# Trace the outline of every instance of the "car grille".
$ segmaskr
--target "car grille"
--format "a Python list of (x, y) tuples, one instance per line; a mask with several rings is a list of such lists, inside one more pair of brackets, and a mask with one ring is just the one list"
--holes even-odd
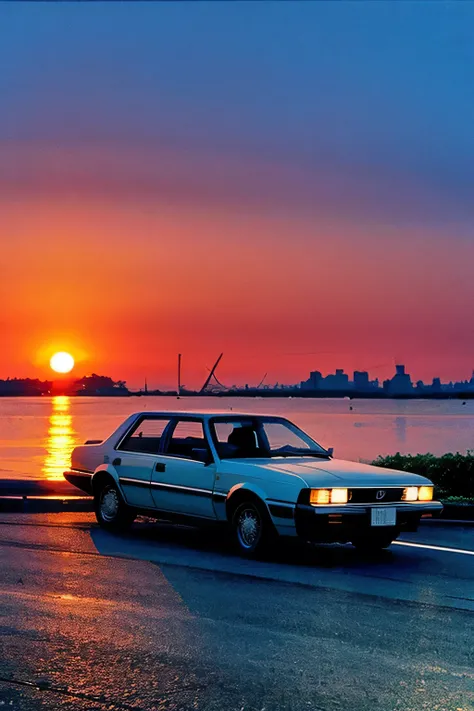
[[(384, 489), (382, 487), (378, 488), (357, 488), (349, 490), (349, 503), (376, 503), (381, 504), (401, 501), (404, 490), (404, 488), (388, 488)], [(377, 497), (378, 492), (384, 492), (383, 498)]]

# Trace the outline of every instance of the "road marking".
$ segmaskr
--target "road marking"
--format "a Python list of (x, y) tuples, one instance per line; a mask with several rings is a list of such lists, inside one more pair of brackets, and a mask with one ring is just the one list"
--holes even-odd
[(406, 542), (400, 541), (395, 541), (393, 545), (397, 545), (404, 546), (432, 550), (462, 554), (474, 556), (474, 551), (467, 550), (426, 544)]

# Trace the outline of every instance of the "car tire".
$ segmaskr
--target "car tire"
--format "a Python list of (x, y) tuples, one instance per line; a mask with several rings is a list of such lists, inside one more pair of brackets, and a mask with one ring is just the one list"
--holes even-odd
[(252, 499), (248, 499), (237, 505), (233, 513), (231, 523), (234, 546), (241, 556), (250, 558), (257, 557), (268, 551), (269, 547), (275, 540), (277, 535), (275, 529), (268, 513), (264, 505), (257, 500)]
[(94, 499), (94, 507), (97, 520), (101, 527), (108, 530), (118, 531), (123, 530), (131, 526), (136, 517), (136, 512), (125, 503), (121, 494), (118, 488), (114, 482), (111, 480), (104, 483), (95, 494)]
[(394, 539), (393, 534), (388, 534), (388, 535), (368, 538), (364, 537), (353, 539), (352, 544), (358, 550), (369, 553), (383, 550), (388, 548), (392, 543)]

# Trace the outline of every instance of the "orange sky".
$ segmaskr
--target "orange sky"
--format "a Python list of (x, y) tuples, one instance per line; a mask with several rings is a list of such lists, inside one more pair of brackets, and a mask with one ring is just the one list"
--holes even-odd
[[(192, 387), (201, 384), (218, 353), (226, 353), (219, 372), (225, 383), (258, 382), (267, 370), (269, 381), (292, 382), (305, 378), (309, 369), (369, 368), (374, 377), (391, 375), (395, 361), (406, 362), (415, 377), (461, 377), (470, 375), (472, 334), (467, 327), (474, 290), (471, 277), (474, 250), (470, 242), (460, 243), (452, 254), (432, 230), (398, 228), (368, 223), (359, 225), (302, 208), (297, 210), (256, 204), (249, 209), (209, 198), (196, 204), (191, 190), (174, 201), (141, 197), (133, 187), (119, 199), (112, 192), (89, 187), (77, 174), (77, 164), (84, 160), (84, 153), (61, 155), (53, 171), (46, 153), (29, 154), (29, 174), (42, 188), (11, 189), (1, 205), (2, 259), (5, 266), (1, 287), (3, 347), (0, 356), (0, 376), (49, 376), (48, 360), (53, 350), (70, 350), (77, 359), (77, 375), (94, 371), (126, 379), (133, 386), (140, 386), (147, 375), (150, 385), (174, 385), (177, 351), (183, 352), (183, 381)], [(115, 175), (129, 176), (129, 156), (115, 157)], [(102, 180), (110, 162), (91, 160), (89, 170)]]

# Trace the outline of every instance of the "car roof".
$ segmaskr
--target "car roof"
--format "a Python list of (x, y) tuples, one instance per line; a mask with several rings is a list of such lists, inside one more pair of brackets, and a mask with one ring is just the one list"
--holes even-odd
[(195, 417), (201, 419), (210, 419), (216, 417), (240, 417), (244, 418), (255, 417), (276, 417), (272, 415), (256, 413), (245, 413), (226, 410), (209, 412), (205, 411), (198, 412), (192, 411), (143, 411), (134, 413), (135, 417), (151, 416), (174, 417)]

